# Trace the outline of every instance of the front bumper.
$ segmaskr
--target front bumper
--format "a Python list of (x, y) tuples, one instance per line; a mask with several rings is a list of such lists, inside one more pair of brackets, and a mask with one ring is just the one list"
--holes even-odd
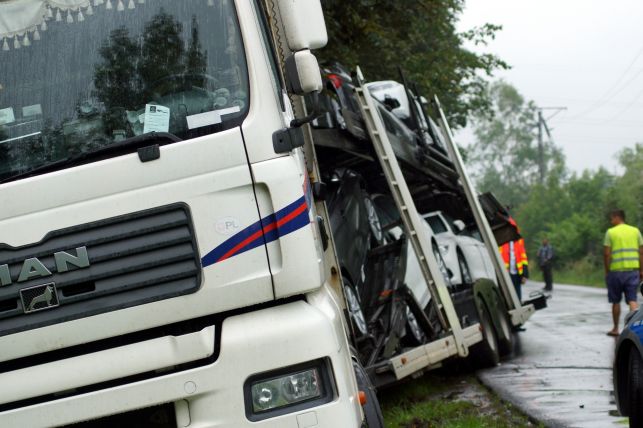
[[(361, 427), (361, 412), (356, 396), (354, 376), (346, 340), (340, 333), (344, 330), (334, 325), (337, 321), (323, 311), (303, 301), (299, 301), (226, 318), (221, 329), (220, 352), (215, 362), (201, 367), (74, 396), (10, 410), (0, 413), (0, 427), (46, 427), (64, 425), (167, 403), (175, 403), (176, 426), (193, 428), (212, 427), (272, 427), (276, 428), (329, 427)], [(252, 423), (247, 419), (243, 387), (246, 380), (252, 375), (318, 359), (328, 359), (336, 394), (332, 401), (312, 408)], [(136, 345), (131, 345), (127, 359), (116, 363), (124, 368), (144, 364), (146, 360), (159, 361), (150, 357), (150, 350), (143, 345), (136, 353)], [(102, 372), (101, 366), (114, 365), (115, 361), (105, 361), (101, 353), (78, 357), (77, 363), (87, 367), (94, 363), (95, 371)], [(69, 364), (63, 377), (76, 379), (89, 371), (75, 371)], [(4, 389), (26, 392), (22, 386), (3, 384)], [(31, 388), (37, 388), (38, 382), (30, 382)], [(37, 396), (39, 391), (33, 390), (30, 395)]]

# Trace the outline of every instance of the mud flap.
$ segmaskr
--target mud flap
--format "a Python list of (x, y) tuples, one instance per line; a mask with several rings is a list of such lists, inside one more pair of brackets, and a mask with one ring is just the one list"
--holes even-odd
[(540, 292), (534, 292), (529, 295), (530, 299), (523, 302), (523, 306), (528, 306), (526, 305), (532, 304), (535, 310), (539, 310), (543, 309), (547, 307), (547, 299), (546, 295)]

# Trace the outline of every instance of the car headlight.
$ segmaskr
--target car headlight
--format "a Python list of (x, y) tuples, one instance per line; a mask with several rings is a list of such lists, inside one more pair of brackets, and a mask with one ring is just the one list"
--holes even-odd
[(288, 367), (263, 374), (252, 376), (246, 383), (246, 408), (249, 419), (254, 421), (289, 413), (312, 407), (331, 401), (333, 396), (328, 364), (325, 360), (319, 360), (314, 362)]
[(445, 256), (448, 254), (449, 249), (449, 245), (441, 244), (439, 245), (439, 249), (442, 255)]

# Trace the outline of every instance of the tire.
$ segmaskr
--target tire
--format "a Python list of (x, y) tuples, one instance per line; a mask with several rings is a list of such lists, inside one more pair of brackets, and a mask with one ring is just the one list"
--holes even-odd
[(471, 355), (472, 361), (474, 365), (481, 368), (494, 367), (499, 363), (499, 349), (497, 335), (492, 323), (487, 309), (481, 302), (478, 310), (479, 316), (479, 321), (482, 328), (483, 340), (473, 347)]
[(445, 262), (439, 249), (439, 247), (436, 241), (432, 241), (432, 250), (437, 262), (440, 271), (444, 279), (446, 285), (449, 287), (452, 285), (449, 273)]
[(508, 315), (508, 313), (504, 305), (500, 302), (499, 307), (500, 314), (498, 318), (500, 324), (498, 334), (498, 344), (499, 352), (500, 356), (505, 356), (510, 355), (513, 351), (513, 331)]
[(460, 272), (460, 276), (462, 283), (469, 284), (473, 284), (473, 278), (467, 263), (466, 259), (460, 250), (458, 248), (457, 252), (457, 256), (458, 264)]
[(349, 316), (349, 320), (356, 335), (363, 336), (367, 334), (368, 328), (365, 315), (358, 295), (354, 287), (346, 277), (343, 277), (345, 300), (346, 298), (346, 304)]
[(379, 401), (377, 397), (376, 390), (363, 367), (359, 362), (356, 357), (353, 357), (353, 365), (358, 387), (359, 390), (365, 393), (367, 401), (363, 408), (365, 418), (362, 427), (375, 428), (384, 428), (384, 422)]
[(643, 360), (638, 349), (633, 347), (630, 351), (628, 369), (628, 387), (629, 427), (639, 427), (643, 426)]
[(411, 307), (406, 306), (406, 334), (405, 341), (407, 345), (413, 346), (419, 346), (427, 342), (427, 337), (420, 324), (418, 320), (410, 308)]
[(364, 195), (364, 205), (365, 207), (371, 234), (371, 248), (376, 248), (384, 244), (384, 240), (385, 241), (381, 223), (377, 214), (374, 204), (368, 195)]

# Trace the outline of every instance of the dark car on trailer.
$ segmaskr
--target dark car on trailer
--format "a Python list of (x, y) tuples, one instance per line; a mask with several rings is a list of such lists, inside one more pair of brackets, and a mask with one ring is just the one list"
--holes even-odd
[(366, 320), (363, 313), (359, 309), (364, 293), (367, 258), (370, 250), (382, 244), (383, 234), (379, 220), (375, 213), (372, 201), (365, 189), (366, 185), (361, 175), (349, 169), (340, 168), (331, 172), (325, 179), (328, 186), (328, 195), (326, 200), (338, 259), (343, 280), (345, 293), (350, 312), (350, 319), (359, 334), (366, 334)]

